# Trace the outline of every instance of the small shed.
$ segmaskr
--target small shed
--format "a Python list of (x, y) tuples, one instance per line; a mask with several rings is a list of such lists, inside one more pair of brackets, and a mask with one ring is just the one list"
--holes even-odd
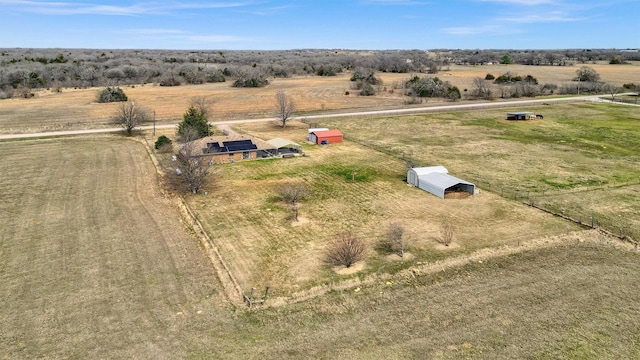
[(312, 139), (312, 133), (319, 131), (327, 131), (330, 129), (328, 128), (309, 128), (308, 131), (307, 140), (314, 143), (316, 142)]
[(338, 130), (324, 130), (322, 131), (315, 131), (310, 134), (310, 138), (314, 143), (323, 145), (333, 143), (339, 143), (343, 141), (343, 134)]
[(432, 194), (444, 199), (447, 194), (452, 193), (458, 193), (465, 192), (474, 195), (476, 191), (475, 185), (469, 182), (450, 175), (448, 173), (447, 169), (441, 166), (431, 166), (433, 167), (415, 168), (409, 169), (407, 175), (407, 181), (408, 183)]
[(538, 115), (532, 112), (509, 112), (511, 113), (507, 113), (507, 120), (523, 120), (542, 119), (543, 117), (542, 115)]

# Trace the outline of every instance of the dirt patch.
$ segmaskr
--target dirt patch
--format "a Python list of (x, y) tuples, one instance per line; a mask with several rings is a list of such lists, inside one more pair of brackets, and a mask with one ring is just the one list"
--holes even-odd
[(439, 243), (435, 244), (434, 247), (436, 250), (445, 251), (449, 251), (454, 250), (460, 248), (460, 246), (458, 243), (454, 242), (448, 245), (449, 246)]
[(405, 252), (403, 257), (401, 257), (397, 254), (390, 254), (384, 257), (388, 261), (394, 262), (399, 261), (409, 261), (415, 258), (413, 254), (409, 252)]
[(449, 192), (445, 192), (444, 198), (447, 199), (465, 199), (473, 195), (469, 193), (462, 191), (451, 191)]
[(341, 275), (349, 275), (354, 274), (361, 271), (365, 269), (365, 263), (364, 261), (360, 261), (356, 263), (349, 267), (341, 266), (333, 267), (333, 271), (338, 274)]
[(297, 220), (298, 221), (292, 221), (291, 224), (292, 227), (299, 227), (308, 225), (310, 223), (310, 219), (305, 217), (301, 217), (299, 216)]

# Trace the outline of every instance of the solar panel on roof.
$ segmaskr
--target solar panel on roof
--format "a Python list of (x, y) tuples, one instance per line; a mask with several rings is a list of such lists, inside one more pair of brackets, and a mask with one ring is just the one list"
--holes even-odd
[(250, 140), (238, 140), (236, 141), (227, 141), (223, 142), (223, 145), (227, 148), (229, 152), (241, 151), (252, 150), (256, 150), (257, 146)]

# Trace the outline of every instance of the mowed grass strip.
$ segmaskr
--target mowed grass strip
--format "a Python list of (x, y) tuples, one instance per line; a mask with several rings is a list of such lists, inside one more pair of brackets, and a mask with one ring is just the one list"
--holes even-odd
[(176, 339), (181, 330), (180, 313), (191, 315), (211, 308), (204, 301), (215, 294), (215, 279), (208, 261), (181, 224), (174, 202), (159, 196), (155, 171), (141, 143), (114, 137), (5, 142), (0, 144), (2, 175), (0, 179), (1, 196), (0, 207), (0, 324), (0, 357), (19, 358), (89, 358), (112, 357), (132, 358), (144, 354), (151, 357), (162, 358), (184, 355)]
[[(215, 166), (214, 182), (207, 195), (189, 196), (187, 200), (217, 244), (242, 286), (262, 288), (270, 284), (274, 296), (288, 296), (295, 292), (323, 284), (343, 281), (350, 277), (334, 273), (324, 261), (326, 248), (340, 234), (351, 232), (366, 241), (370, 250), (363, 271), (352, 276), (365, 276), (369, 274), (393, 273), (419, 262), (427, 262), (464, 254), (487, 247), (518, 244), (529, 240), (576, 230), (575, 226), (543, 213), (487, 193), (461, 200), (442, 200), (421, 190), (407, 186), (405, 182), (405, 164), (396, 158), (349, 141), (326, 146), (304, 145), (306, 156), (290, 159), (262, 160)], [(412, 259), (404, 262), (377, 249), (392, 222), (400, 222), (405, 226)], [(278, 136), (304, 144), (306, 125), (293, 122), (284, 129), (271, 124), (247, 124), (240, 126), (241, 131), (267, 139)], [(303, 182), (312, 194), (300, 202), (299, 222), (292, 221), (289, 206), (278, 197), (275, 187), (292, 182)], [(440, 224), (448, 218), (456, 227), (455, 244), (449, 248), (439, 249)]]

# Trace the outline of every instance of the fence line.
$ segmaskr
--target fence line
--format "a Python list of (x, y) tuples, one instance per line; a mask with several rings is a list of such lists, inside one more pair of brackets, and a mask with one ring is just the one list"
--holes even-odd
[[(593, 191), (603, 191), (631, 186), (640, 185), (640, 177), (627, 177), (622, 181), (614, 179), (612, 183), (601, 182), (593, 185), (581, 185), (568, 188), (562, 188), (558, 187), (538, 190), (526, 189), (480, 181), (468, 176), (466, 178), (480, 188), (510, 200), (519, 201), (525, 200), (525, 204), (588, 228), (593, 228), (628, 242), (636, 246), (640, 245), (634, 238), (640, 238), (640, 231), (631, 228), (627, 225), (621, 225), (603, 215), (596, 217), (594, 213), (587, 214), (575, 209), (562, 209), (561, 213), (532, 199), (548, 199), (568, 194)], [(376, 143), (345, 134), (344, 138), (353, 142), (407, 162), (413, 162), (412, 155), (397, 149), (390, 146), (382, 146)], [(319, 123), (307, 121), (311, 127), (321, 127)]]

